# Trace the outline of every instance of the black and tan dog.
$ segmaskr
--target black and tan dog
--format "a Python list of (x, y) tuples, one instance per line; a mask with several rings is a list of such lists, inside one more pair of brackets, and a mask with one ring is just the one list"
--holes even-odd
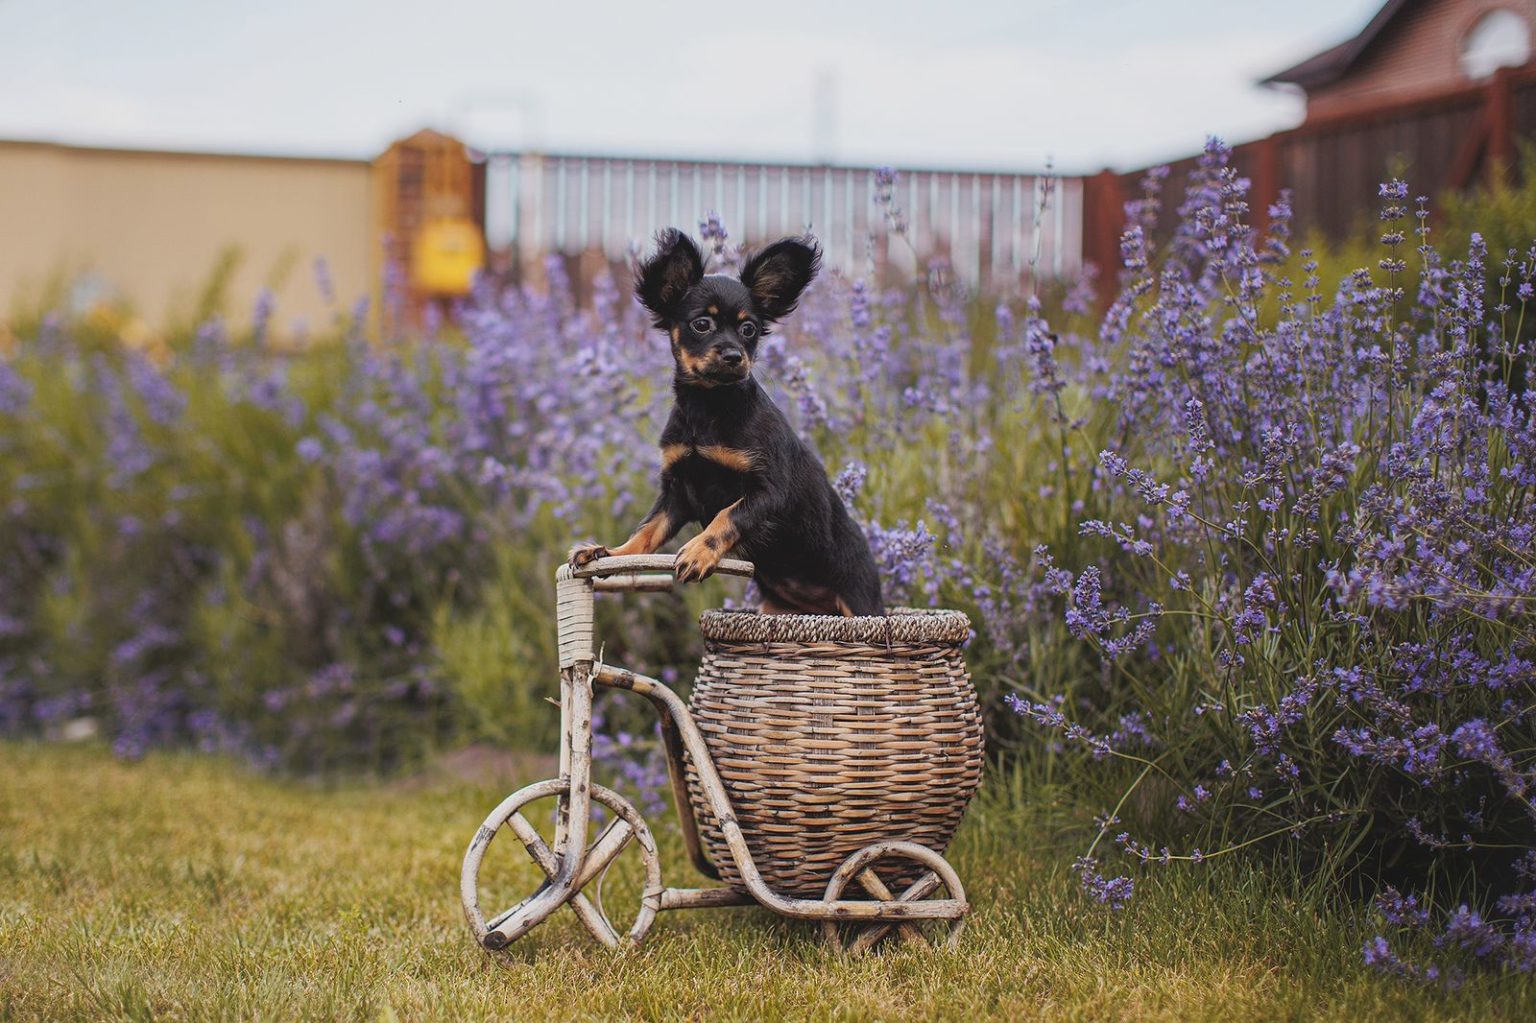
[(681, 232), (671, 228), (659, 235), (657, 252), (637, 269), (636, 292), (658, 326), (669, 334), (675, 362), (674, 406), (661, 438), (662, 466), (659, 497), (637, 531), (621, 546), (580, 545), (571, 551), (570, 562), (577, 567), (603, 556), (655, 553), (690, 521), (705, 528), (679, 550), (674, 576), (684, 582), (705, 579), (728, 553), (754, 562), (765, 613), (883, 615), (879, 578), (864, 534), (853, 522), (818, 461), (751, 374), (759, 343), (772, 324), (790, 314), (819, 269), (819, 251), (813, 239), (783, 239), (746, 260), (739, 279), (706, 274), (700, 249)]

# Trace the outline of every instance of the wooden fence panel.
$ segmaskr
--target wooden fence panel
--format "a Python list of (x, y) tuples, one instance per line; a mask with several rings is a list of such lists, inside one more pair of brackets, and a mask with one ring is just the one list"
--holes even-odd
[(944, 258), (964, 283), (1006, 290), (1017, 288), (1035, 265), (1042, 277), (1072, 276), (1080, 265), (1082, 188), (1077, 179), (1059, 179), (1053, 204), (1040, 218), (1035, 207), (1042, 185), (1038, 176), (940, 171), (902, 172), (895, 197), (907, 223), (909, 244), (892, 242), (881, 212), (873, 202), (874, 172), (871, 168), (677, 161), (505, 153), (488, 157), (506, 171), (495, 176), (494, 185), (510, 192), (484, 204), (510, 223), (487, 226), (487, 235), (508, 242), (504, 263), (533, 269), (547, 252), (623, 261), (663, 226), (678, 226), (695, 233), (703, 216), (717, 211), (735, 240), (756, 244), (783, 235), (812, 231), (823, 245), (827, 267), (855, 276), (916, 273), (933, 258)]
[[(1502, 69), (1485, 83), (1403, 103), (1312, 120), (1295, 129), (1233, 147), (1232, 164), (1251, 181), (1251, 222), (1260, 227), (1267, 223), (1267, 209), (1285, 188), (1292, 192), (1295, 230), (1302, 236), (1311, 231), (1338, 241), (1366, 229), (1379, 205), (1378, 185), (1396, 175), (1408, 182), (1411, 197), (1428, 196), (1433, 201), (1449, 191), (1460, 191), (1489, 180), (1498, 167), (1512, 165), (1520, 141), (1536, 139), (1536, 68)], [(1118, 239), (1125, 220), (1118, 206), (1141, 195), (1145, 169), (1122, 175), (1102, 175), (1088, 180), (1087, 205), (1083, 215), (1084, 259), (1102, 266), (1118, 266)], [(1163, 193), (1163, 210), (1153, 242), (1162, 243), (1170, 236), (1197, 156), (1171, 162)]]

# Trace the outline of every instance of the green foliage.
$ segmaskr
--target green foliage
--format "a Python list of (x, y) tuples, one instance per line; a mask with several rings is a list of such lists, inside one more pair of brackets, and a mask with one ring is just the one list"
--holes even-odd
[(1518, 160), (1512, 168), (1501, 169), (1480, 187), (1465, 193), (1447, 193), (1436, 205), (1442, 212), (1442, 222), (1437, 233), (1448, 251), (1466, 251), (1473, 232), (1481, 233), (1486, 243), (1496, 272), (1498, 260), (1507, 250), (1524, 253), (1536, 238), (1536, 176), (1529, 171), (1536, 166), (1536, 143), (1524, 142), (1520, 147)]

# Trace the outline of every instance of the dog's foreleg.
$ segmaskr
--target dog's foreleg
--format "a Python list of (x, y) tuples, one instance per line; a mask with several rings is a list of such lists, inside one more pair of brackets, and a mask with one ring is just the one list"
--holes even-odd
[(651, 510), (630, 538), (617, 547), (611, 549), (599, 544), (581, 544), (572, 548), (569, 558), (572, 567), (581, 567), (601, 557), (649, 554), (654, 553), (672, 539), (687, 520), (686, 511), (678, 507), (675, 490), (664, 476), (661, 492)]
[(685, 582), (698, 581), (712, 574), (721, 560), (745, 539), (753, 536), (764, 524), (781, 520), (788, 503), (787, 496), (776, 487), (761, 485), (752, 489), (742, 498), (722, 509), (703, 530), (680, 549), (674, 573), (677, 579)]
[(706, 578), (714, 572), (719, 563), (741, 538), (741, 532), (733, 517), (733, 513), (742, 506), (744, 499), (739, 500), (721, 510), (701, 532), (686, 543), (679, 551), (673, 573), (680, 582), (695, 582)]

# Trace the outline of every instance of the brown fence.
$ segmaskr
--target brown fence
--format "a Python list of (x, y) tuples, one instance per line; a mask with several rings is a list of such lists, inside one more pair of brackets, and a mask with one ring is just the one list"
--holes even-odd
[[(460, 206), (477, 218), (491, 242), (493, 270), (511, 279), (538, 276), (543, 255), (565, 255), (578, 291), (598, 267), (622, 264), (661, 225), (693, 226), (709, 210), (719, 211), (736, 236), (753, 241), (811, 228), (823, 240), (829, 263), (851, 274), (911, 275), (936, 256), (945, 259), (958, 278), (983, 289), (1010, 292), (1031, 278), (1072, 278), (1085, 262), (1107, 270), (1118, 266), (1125, 202), (1140, 195), (1143, 171), (1055, 179), (1052, 203), (1041, 211), (1045, 180), (1036, 175), (904, 170), (893, 198), (909, 223), (906, 245), (892, 245), (872, 199), (874, 176), (872, 169), (507, 153), (495, 153), (455, 177)], [(1394, 175), (1407, 180), (1412, 197), (1464, 190), (1515, 164), (1518, 139), (1536, 136), (1536, 66), (1501, 70), (1484, 83), (1389, 105), (1312, 118), (1297, 128), (1233, 147), (1233, 163), (1251, 182), (1252, 221), (1264, 227), (1270, 204), (1290, 189), (1295, 229), (1341, 240), (1361, 230), (1377, 205), (1378, 185)], [(378, 161), (386, 180), (379, 194), (400, 201), (384, 205), (381, 229), (394, 237), (400, 259), (429, 204), (423, 188), (434, 179), (405, 149), (453, 147), (455, 160), (469, 160), (461, 144), (431, 132), (392, 147), (405, 155)], [(1165, 241), (1197, 156), (1171, 163), (1163, 191), (1166, 208), (1155, 243)]]
[[(1379, 184), (1394, 175), (1407, 181), (1411, 196), (1435, 196), (1472, 187), (1515, 163), (1517, 140), (1536, 136), (1536, 68), (1502, 69), (1484, 84), (1373, 109), (1307, 120), (1301, 127), (1233, 147), (1233, 165), (1252, 181), (1250, 204), (1256, 224), (1265, 224), (1268, 208), (1284, 189), (1291, 189), (1295, 228), (1302, 233), (1313, 229), (1336, 240), (1355, 232), (1373, 207)], [(1144, 170), (1122, 175), (1107, 171), (1086, 180), (1084, 200), (1084, 261), (1103, 267), (1118, 265), (1124, 202), (1140, 195)], [(1197, 157), (1172, 162), (1163, 194), (1169, 208), (1177, 204)], [(1164, 233), (1172, 229), (1171, 212), (1160, 225)]]

